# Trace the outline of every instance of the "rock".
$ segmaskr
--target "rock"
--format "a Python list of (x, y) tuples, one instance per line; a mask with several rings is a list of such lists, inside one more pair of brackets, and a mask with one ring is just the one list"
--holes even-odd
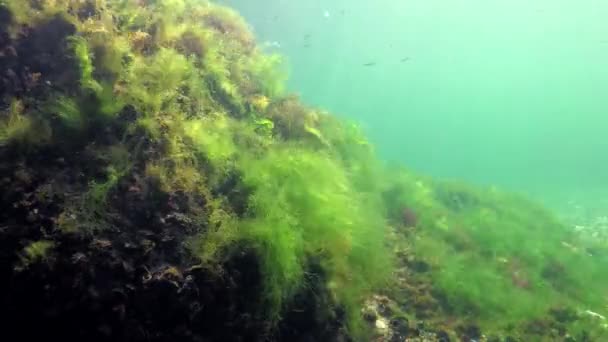
[(480, 330), (479, 327), (473, 324), (466, 324), (468, 325), (464, 325), (457, 328), (457, 332), (459, 333), (461, 339), (465, 341), (478, 341), (480, 340), (482, 335)]
[(451, 341), (447, 332), (443, 331), (438, 331), (436, 335), (439, 342), (449, 342)]
[(379, 332), (384, 333), (388, 332), (389, 328), (389, 326), (387, 320), (384, 318), (378, 318), (375, 322), (375, 324), (376, 328)]
[(112, 246), (112, 242), (110, 240), (104, 239), (94, 239), (91, 244), (91, 248), (92, 247), (96, 249), (106, 249), (111, 247)]
[(374, 308), (372, 307), (367, 307), (363, 309), (363, 313), (362, 314), (364, 319), (369, 322), (375, 322), (377, 319), (377, 314)]
[(411, 331), (409, 327), (409, 323), (406, 318), (401, 317), (397, 317), (390, 321), (390, 326), (393, 332), (393, 335), (391, 341), (393, 342), (404, 341), (410, 334), (411, 336)]

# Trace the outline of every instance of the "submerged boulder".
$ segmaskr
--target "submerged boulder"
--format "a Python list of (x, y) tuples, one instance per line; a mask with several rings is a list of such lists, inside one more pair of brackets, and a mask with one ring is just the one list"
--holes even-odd
[(235, 11), (206, 1), (182, 0), (134, 1), (33, 1), (9, 0), (0, 2), (0, 278), (0, 320), (10, 340), (117, 341), (258, 341), (262, 340), (317, 341), (365, 339), (366, 329), (358, 309), (365, 295), (390, 276), (390, 256), (385, 244), (385, 228), (374, 182), (360, 183), (364, 172), (373, 171), (373, 155), (367, 145), (351, 143), (362, 139), (359, 131), (325, 113), (314, 111), (283, 91), (284, 74), (280, 56), (263, 54), (246, 24)]

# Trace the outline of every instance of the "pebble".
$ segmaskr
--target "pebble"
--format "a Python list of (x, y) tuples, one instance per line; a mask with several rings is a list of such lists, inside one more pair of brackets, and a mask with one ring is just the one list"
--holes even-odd
[(376, 320), (375, 325), (377, 329), (383, 332), (384, 331), (388, 330), (388, 324), (387, 320), (383, 318), (380, 318)]

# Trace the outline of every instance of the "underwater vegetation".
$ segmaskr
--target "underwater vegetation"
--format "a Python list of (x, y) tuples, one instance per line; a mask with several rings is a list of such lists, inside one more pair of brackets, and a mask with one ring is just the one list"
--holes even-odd
[[(264, 336), (296, 334), (281, 325), (294, 311), (309, 316), (315, 326), (344, 326), (352, 337), (366, 334), (358, 308), (368, 293), (389, 281), (392, 259), (384, 240), (387, 229), (377, 184), (363, 180), (373, 158), (371, 148), (353, 139), (363, 139), (355, 128), (302, 104), (296, 96), (284, 94), (285, 69), (280, 56), (262, 54), (244, 21), (232, 10), (204, 1), (163, 0), (159, 1), (1, 1), (2, 20), (0, 70), (2, 174), (11, 190), (2, 195), (3, 277), (15, 280), (3, 286), (3, 294), (23, 293), (14, 286), (27, 281), (33, 285), (28, 292), (50, 295), (35, 285), (50, 286), (59, 303), (53, 313), (44, 312), (22, 321), (11, 311), (2, 320), (41, 325), (69, 337), (80, 336), (137, 339), (195, 334), (230, 341), (230, 334), (260, 339)], [(159, 312), (141, 313), (131, 301), (146, 292), (149, 298), (174, 296), (173, 310), (186, 316), (174, 332), (157, 322), (166, 318)], [(91, 331), (67, 333), (61, 329), (65, 316), (87, 316), (89, 301), (101, 306)], [(38, 312), (37, 305), (53, 305), (25, 293), (2, 300), (10, 307), (21, 305), (20, 312)], [(352, 143), (368, 158), (360, 161), (347, 150)], [(59, 282), (64, 276), (75, 280), (71, 286)], [(123, 328), (138, 325), (134, 337)], [(90, 271), (83, 273), (83, 265), (94, 265)], [(225, 333), (231, 324), (240, 328)], [(313, 302), (303, 293), (318, 297)], [(166, 315), (181, 316), (169, 310)]]
[[(393, 171), (394, 180), (384, 193), (394, 223), (402, 228), (407, 238), (402, 242), (416, 261), (413, 268), (422, 269), (421, 276), (432, 283), (432, 305), (449, 319), (443, 320), (443, 325), (473, 323), (486, 332), (495, 331), (525, 340), (561, 340), (566, 338), (600, 340), (607, 336), (603, 317), (606, 313), (605, 286), (608, 280), (604, 272), (604, 260), (590, 254), (583, 240), (569, 227), (557, 219), (547, 210), (521, 196), (490, 188), (476, 188), (456, 181), (437, 181), (402, 170)], [(561, 319), (572, 324), (570, 330), (554, 325)], [(562, 312), (572, 316), (567, 319), (558, 317)]]
[[(424, 319), (455, 336), (468, 336), (461, 327), (475, 324), (484, 331), (536, 339), (571, 336), (604, 336), (596, 315), (606, 315), (604, 266), (588, 255), (573, 233), (543, 209), (523, 198), (500, 191), (432, 180), (381, 164), (358, 126), (306, 105), (285, 90), (286, 68), (280, 55), (263, 54), (244, 20), (231, 9), (202, 0), (109, 1), (99, 0), (0, 0), (0, 277), (0, 319), (8, 335), (24, 340), (46, 339), (109, 341), (248, 341), (271, 340), (302, 341), (379, 340), (372, 322), (377, 316), (362, 311), (371, 298), (385, 298), (403, 331), (392, 340), (421, 335), (421, 329), (407, 329), (406, 320)], [(557, 329), (545, 318), (564, 311)]]

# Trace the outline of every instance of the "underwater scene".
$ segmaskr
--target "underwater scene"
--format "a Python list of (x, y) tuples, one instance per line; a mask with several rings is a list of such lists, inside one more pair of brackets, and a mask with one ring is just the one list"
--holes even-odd
[(0, 0), (0, 341), (246, 342), (250, 341), (353, 342), (449, 342), (608, 341), (608, 23), (608, 1), (488, 0)]

